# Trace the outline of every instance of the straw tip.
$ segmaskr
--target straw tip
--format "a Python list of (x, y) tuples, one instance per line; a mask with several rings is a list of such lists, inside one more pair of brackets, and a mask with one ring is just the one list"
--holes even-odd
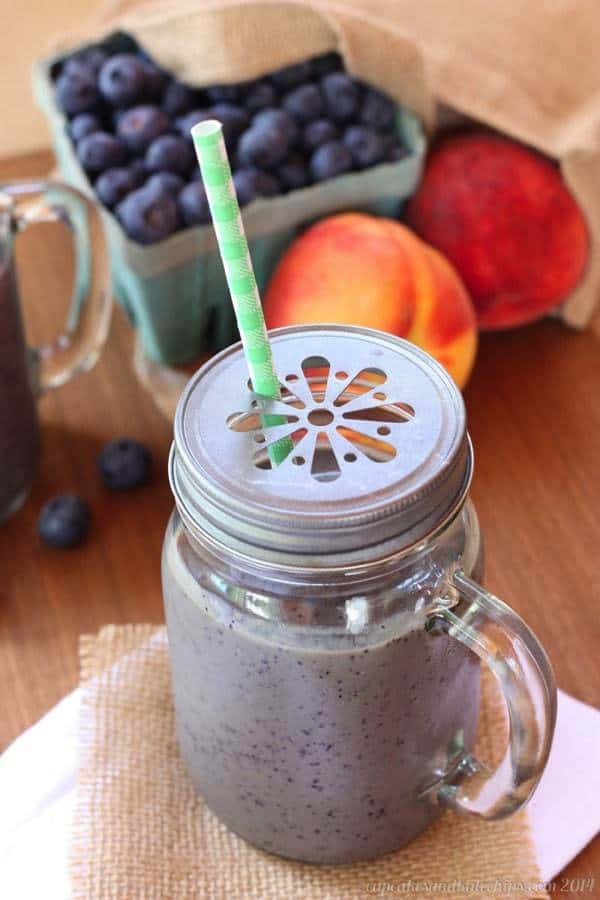
[(213, 143), (219, 140), (222, 134), (223, 127), (221, 122), (215, 119), (210, 119), (198, 123), (193, 126), (190, 131), (193, 141), (200, 144)]

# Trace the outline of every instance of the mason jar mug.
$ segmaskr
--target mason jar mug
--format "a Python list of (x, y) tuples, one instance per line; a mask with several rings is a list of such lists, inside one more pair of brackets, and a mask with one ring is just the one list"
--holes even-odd
[[(517, 810), (529, 799), (545, 766), (554, 727), (556, 703), (552, 669), (535, 635), (510, 608), (482, 588), (482, 540), (475, 510), (467, 496), (474, 463), (461, 394), (443, 368), (417, 347), (383, 333), (352, 327), (311, 326), (272, 332), (273, 353), (281, 384), (281, 400), (270, 400), (253, 393), (239, 344), (211, 359), (192, 378), (178, 405), (169, 471), (176, 506), (165, 536), (162, 572), (178, 738), (187, 769), (208, 805), (233, 831), (267, 851), (305, 861), (343, 864), (390, 852), (416, 836), (448, 805), (461, 813), (495, 819)], [(510, 732), (504, 758), (492, 772), (472, 754), (478, 721), (481, 662), (496, 675), (507, 706)]]

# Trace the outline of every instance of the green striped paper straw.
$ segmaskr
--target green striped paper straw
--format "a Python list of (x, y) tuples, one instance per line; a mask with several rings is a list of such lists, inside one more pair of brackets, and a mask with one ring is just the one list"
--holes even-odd
[[(207, 120), (193, 126), (191, 132), (206, 192), (218, 244), (234, 309), (254, 392), (270, 399), (281, 399), (279, 380), (275, 372), (271, 347), (268, 337), (260, 298), (251, 260), (222, 131), (222, 124), (216, 120)], [(290, 436), (272, 443), (268, 449), (271, 462), (276, 465), (283, 461), (294, 447)], [(263, 426), (285, 424), (287, 419), (279, 414), (263, 415)]]

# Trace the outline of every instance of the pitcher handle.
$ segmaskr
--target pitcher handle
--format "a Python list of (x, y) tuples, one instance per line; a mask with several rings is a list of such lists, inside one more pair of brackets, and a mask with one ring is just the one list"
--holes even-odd
[(31, 349), (34, 372), (34, 386), (38, 394), (61, 386), (77, 374), (88, 370), (95, 364), (107, 336), (110, 323), (112, 302), (108, 253), (100, 213), (97, 207), (80, 191), (63, 183), (33, 180), (0, 183), (0, 212), (10, 215), (11, 232), (16, 234), (33, 224), (44, 222), (58, 222), (67, 227), (71, 233), (75, 250), (75, 281), (67, 317), (62, 330), (52, 342)]
[(429, 609), (426, 628), (430, 631), (440, 628), (470, 649), (490, 668), (498, 681), (507, 707), (509, 724), (508, 744), (500, 764), (492, 771), (468, 752), (460, 750), (446, 770), (425, 792), (429, 797), (462, 813), (489, 819), (502, 818), (522, 807), (532, 795), (548, 759), (556, 718), (556, 687), (551, 665), (545, 652), (535, 635), (517, 614), (504, 603), (466, 575), (462, 570), (456, 570), (448, 580), (447, 589)]

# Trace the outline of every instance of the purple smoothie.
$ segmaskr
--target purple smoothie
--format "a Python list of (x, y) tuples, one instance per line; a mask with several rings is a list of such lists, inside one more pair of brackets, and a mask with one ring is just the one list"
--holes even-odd
[(479, 666), (473, 654), (445, 635), (426, 634), (421, 617), (404, 613), (390, 617), (358, 639), (346, 634), (342, 643), (327, 634), (307, 640), (302, 628), (282, 626), (245, 612), (218, 594), (204, 590), (172, 560), (163, 560), (164, 593), (180, 747), (193, 780), (209, 806), (231, 829), (264, 850), (306, 861), (344, 863), (377, 856), (405, 844), (439, 814), (439, 810), (418, 793), (435, 779), (435, 765), (445, 765), (448, 749), (458, 737), (470, 748), (475, 737), (479, 702)]
[(31, 384), (26, 349), (13, 267), (3, 259), (0, 263), (0, 473), (0, 522), (12, 514), (26, 498), (36, 473), (39, 458), (40, 438), (36, 406)]

